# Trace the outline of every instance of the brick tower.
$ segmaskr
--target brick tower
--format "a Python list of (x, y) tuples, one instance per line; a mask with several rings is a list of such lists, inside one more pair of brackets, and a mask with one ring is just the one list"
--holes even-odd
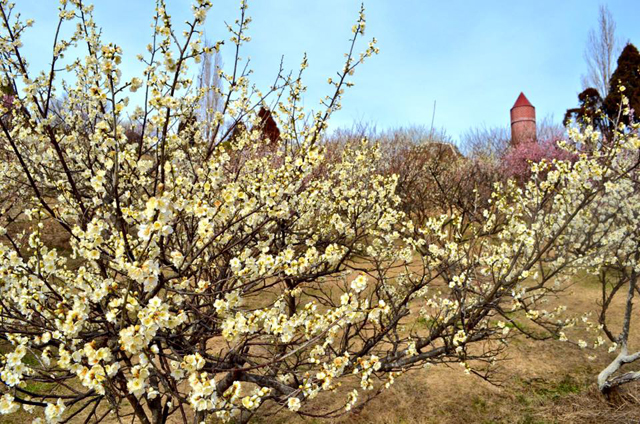
[(536, 140), (536, 123), (535, 108), (528, 100), (525, 95), (521, 92), (510, 112), (511, 122), (511, 142), (513, 146), (521, 143)]

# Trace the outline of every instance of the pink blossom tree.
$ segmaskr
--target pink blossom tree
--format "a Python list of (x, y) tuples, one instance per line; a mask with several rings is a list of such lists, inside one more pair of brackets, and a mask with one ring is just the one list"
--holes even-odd
[(555, 136), (550, 136), (542, 140), (534, 140), (517, 144), (508, 148), (503, 157), (503, 166), (507, 177), (514, 178), (519, 181), (526, 181), (531, 175), (531, 163), (537, 163), (543, 160), (549, 161), (558, 160), (574, 160), (574, 154), (558, 145), (558, 140), (562, 140), (562, 133)]

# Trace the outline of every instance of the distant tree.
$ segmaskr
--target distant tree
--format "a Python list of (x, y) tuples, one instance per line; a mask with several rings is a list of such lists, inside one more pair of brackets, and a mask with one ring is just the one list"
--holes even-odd
[(599, 11), (599, 16), (597, 28), (590, 30), (584, 53), (584, 56), (587, 63), (587, 73), (583, 78), (583, 89), (591, 88), (595, 88), (603, 99), (609, 94), (609, 83), (611, 79), (615, 57), (619, 54), (620, 50), (619, 41), (616, 39), (615, 32), (616, 25), (611, 13), (606, 5), (601, 5)]
[[(640, 53), (634, 45), (629, 43), (624, 48), (617, 61), (618, 65), (611, 77), (609, 85), (611, 89), (606, 97), (602, 97), (597, 89), (592, 87), (586, 89), (578, 95), (579, 101), (579, 107), (568, 109), (563, 120), (566, 126), (573, 120), (580, 125), (593, 125), (606, 136), (612, 133), (611, 123), (619, 120), (626, 123), (634, 119), (635, 111), (640, 110)], [(621, 114), (621, 101), (623, 94), (629, 101), (630, 114)], [(624, 86), (624, 92), (620, 88)]]
[(482, 126), (469, 129), (461, 138), (461, 145), (465, 154), (470, 157), (488, 159), (498, 161), (507, 149), (509, 145), (510, 137), (510, 133), (508, 127), (492, 127)]
[(579, 124), (584, 125), (593, 124), (600, 128), (606, 125), (606, 120), (602, 113), (601, 107), (602, 109), (603, 100), (597, 89), (590, 87), (581, 92), (578, 96), (579, 102), (579, 107), (568, 109), (565, 114), (563, 122), (565, 126), (570, 124), (572, 120)]
[(220, 72), (222, 69), (222, 59), (217, 47), (208, 41), (204, 41), (208, 51), (203, 54), (200, 71), (198, 78), (198, 87), (203, 93), (199, 108), (199, 117), (205, 124), (205, 137), (210, 140), (213, 135), (212, 131), (216, 124), (216, 113), (220, 114), (222, 107), (222, 81), (220, 77)]
[(271, 111), (263, 106), (259, 109), (258, 116), (260, 121), (258, 127), (260, 130), (263, 138), (269, 140), (272, 144), (278, 141), (280, 137), (280, 131)]
[(538, 163), (544, 160), (550, 162), (554, 160), (567, 161), (571, 161), (575, 160), (575, 156), (568, 151), (563, 149), (558, 145), (558, 141), (562, 135), (560, 133), (560, 137), (528, 142), (523, 142), (513, 146), (507, 151), (503, 158), (503, 175), (509, 177), (516, 179), (518, 182), (523, 183), (530, 179), (532, 174), (531, 163)]
[[(393, 129), (377, 134), (371, 134), (367, 137), (380, 145), (381, 159), (378, 168), (384, 174), (397, 176), (398, 180), (396, 192), (400, 200), (399, 208), (413, 220), (417, 232), (432, 217), (443, 213), (458, 214), (466, 221), (476, 221), (484, 219), (481, 213), (488, 205), (494, 182), (499, 179), (499, 161), (480, 155), (470, 158), (465, 158), (454, 144), (451, 138), (442, 130), (434, 130), (426, 127), (414, 126), (415, 127)], [(497, 147), (499, 130), (494, 134), (492, 130), (487, 131), (494, 135)]]
[[(608, 116), (612, 118), (617, 117), (620, 110), (622, 94), (629, 100), (629, 107), (633, 113), (627, 116), (624, 115), (619, 118), (626, 122), (633, 120), (635, 115), (640, 111), (640, 53), (634, 45), (629, 43), (624, 48), (619, 58), (617, 67), (611, 78), (610, 85), (612, 89), (604, 100), (603, 105), (605, 111)], [(621, 91), (621, 87), (624, 87), (624, 92)]]
[[(479, 126), (468, 130), (462, 135), (460, 143), (462, 151), (464, 155), (474, 160), (479, 160), (484, 161), (489, 160), (500, 167), (504, 157), (510, 149), (511, 134), (509, 127), (495, 127)], [(554, 120), (554, 116), (548, 115), (536, 123), (536, 138), (538, 141), (543, 140), (556, 140), (565, 138), (564, 129), (563, 125)]]
[(539, 142), (552, 141), (566, 139), (567, 135), (565, 134), (566, 130), (565, 125), (555, 120), (553, 115), (546, 115), (542, 120), (538, 120), (536, 127), (536, 137)]

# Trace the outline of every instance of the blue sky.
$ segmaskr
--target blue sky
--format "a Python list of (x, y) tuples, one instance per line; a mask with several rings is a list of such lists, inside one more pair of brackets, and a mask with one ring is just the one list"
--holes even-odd
[[(366, 0), (367, 38), (377, 37), (381, 53), (363, 65), (352, 79), (357, 84), (346, 92), (342, 111), (334, 115), (330, 128), (349, 127), (355, 122), (364, 122), (381, 129), (411, 125), (430, 125), (434, 101), (436, 101), (435, 125), (457, 139), (469, 128), (480, 126), (508, 126), (509, 110), (521, 90), (536, 107), (538, 117), (551, 116), (560, 122), (566, 108), (575, 106), (586, 67), (583, 54), (589, 28), (596, 26), (599, 0), (476, 1)], [(305, 78), (308, 88), (305, 105), (313, 109), (329, 90), (326, 80), (339, 69), (361, 1), (343, 0), (251, 0), (249, 11), (253, 19), (250, 32), (253, 39), (244, 54), (251, 58), (254, 82), (264, 89), (271, 84), (283, 54), (285, 67), (296, 70), (304, 52), (308, 53), (310, 66)], [(141, 69), (134, 56), (143, 52), (150, 39), (150, 23), (155, 2), (151, 0), (95, 0), (95, 19), (103, 28), (103, 38), (123, 47), (125, 76), (132, 76)], [(16, 0), (18, 10), (37, 21), (24, 40), (26, 53), (35, 69), (45, 68), (50, 58), (51, 42), (57, 14), (54, 0)], [(640, 44), (640, 0), (612, 0), (606, 2), (617, 24), (617, 34), (623, 40)], [(227, 37), (224, 22), (232, 22), (237, 16), (238, 0), (216, 0), (205, 25), (207, 37), (216, 40)], [(190, 11), (188, 0), (166, 0), (176, 23), (188, 18)], [(231, 65), (231, 48), (223, 49), (223, 62)]]

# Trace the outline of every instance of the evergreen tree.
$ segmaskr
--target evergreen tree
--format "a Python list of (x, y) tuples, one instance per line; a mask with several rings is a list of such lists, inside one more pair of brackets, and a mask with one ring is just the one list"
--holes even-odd
[[(626, 96), (629, 100), (629, 105), (633, 112), (633, 119), (637, 121), (640, 114), (640, 53), (634, 45), (630, 43), (626, 45), (618, 59), (617, 64), (617, 68), (612, 75), (610, 82), (610, 90), (603, 103), (603, 108), (606, 114), (614, 121), (617, 117), (619, 112), (622, 95)], [(624, 116), (620, 118), (626, 123), (628, 123), (628, 118)], [(625, 87), (624, 93), (619, 90), (621, 86)]]
[(606, 120), (602, 115), (601, 107), (602, 108), (603, 101), (597, 89), (591, 87), (586, 89), (578, 95), (579, 105), (577, 108), (568, 109), (565, 114), (563, 122), (566, 126), (573, 120), (582, 125), (592, 124), (600, 128), (606, 126)]

